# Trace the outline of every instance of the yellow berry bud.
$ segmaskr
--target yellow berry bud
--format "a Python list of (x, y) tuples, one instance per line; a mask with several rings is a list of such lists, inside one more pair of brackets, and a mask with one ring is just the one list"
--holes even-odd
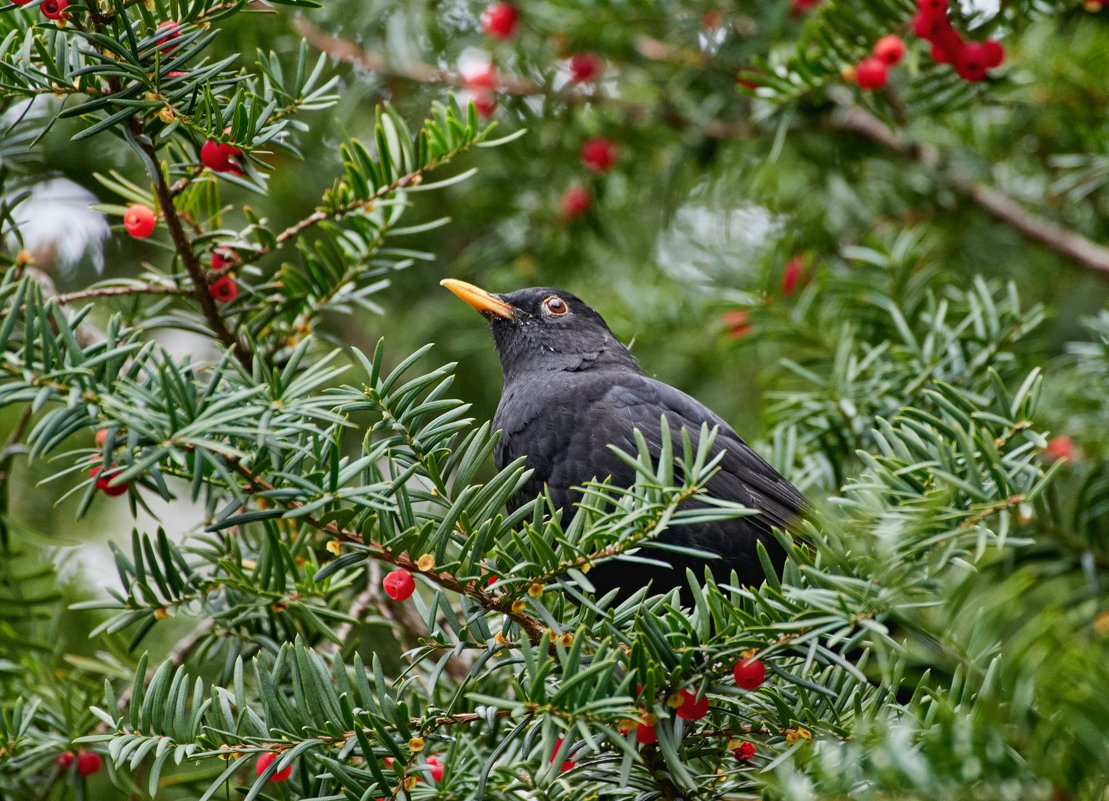
[(422, 751), (425, 745), (424, 739), (420, 737), (412, 737), (408, 743), (409, 749), (413, 752), (417, 752)]
[(532, 583), (528, 590), (528, 594), (530, 597), (538, 599), (542, 596), (545, 588), (543, 584), (539, 583)]
[(423, 554), (417, 561), (416, 565), (418, 570), (422, 572), (426, 572), (435, 568), (435, 559), (433, 555), (429, 554)]

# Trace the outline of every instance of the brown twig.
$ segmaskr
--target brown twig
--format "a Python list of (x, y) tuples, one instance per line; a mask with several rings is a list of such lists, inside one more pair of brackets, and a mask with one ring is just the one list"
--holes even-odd
[(59, 295), (53, 298), (56, 303), (63, 305), (83, 300), (105, 297), (115, 297), (136, 294), (174, 294), (181, 295), (190, 293), (188, 289), (176, 286), (156, 284), (145, 284), (143, 285), (135, 285), (104, 287), (96, 287), (86, 290)]
[(153, 166), (156, 177), (155, 190), (163, 216), (177, 252), (193, 284), (193, 294), (200, 306), (211, 330), (223, 344), (233, 347), (236, 358), (248, 373), (252, 368), (252, 352), (228, 325), (220, 313), (215, 301), (209, 292), (204, 269), (193, 247), (175, 207), (172, 193), (153, 144), (147, 143), (142, 146)]
[[(29, 266), (21, 267), (23, 274), (33, 279), (38, 285), (44, 299), (52, 299), (56, 302), (64, 304), (63, 295), (58, 295), (54, 282), (50, 275), (39, 269)], [(81, 346), (85, 347), (105, 341), (105, 336), (100, 330), (86, 320), (80, 323), (74, 333), (76, 340)]]
[[(992, 216), (1028, 237), (1083, 266), (1109, 277), (1109, 249), (1090, 240), (1078, 233), (1041, 217), (1027, 210), (1006, 194), (989, 186), (948, 173), (943, 176), (951, 188), (972, 201)], [(933, 168), (938, 166), (939, 159), (936, 150), (914, 142), (891, 130), (879, 119), (861, 107), (853, 106), (835, 117), (834, 123), (839, 129), (856, 133), (884, 146), (893, 151)]]
[[(427, 578), (443, 588), (470, 597), (486, 609), (503, 614), (519, 625), (533, 643), (538, 643), (548, 629), (537, 619), (523, 612), (513, 610), (513, 598), (491, 594), (476, 584), (464, 583), (451, 573), (433, 569), (421, 570), (416, 560), (405, 554), (393, 554), (380, 543), (364, 537), (356, 532), (338, 526), (334, 521), (326, 523), (311, 515), (298, 518), (319, 531), (337, 539), (363, 546), (369, 558), (391, 564)], [(248, 484), (252, 493), (262, 493), (272, 491), (276, 488), (255, 474), (239, 460), (231, 459), (230, 464)], [(297, 501), (282, 501), (290, 509), (299, 509), (303, 504)]]
[[(680, 129), (695, 129), (707, 138), (718, 139), (744, 139), (753, 135), (754, 129), (746, 123), (717, 121), (700, 124), (670, 110), (656, 108), (603, 93), (596, 90), (579, 88), (560, 90), (528, 80), (507, 76), (497, 76), (495, 90), (506, 94), (525, 97), (539, 96), (555, 99), (567, 106), (601, 104), (618, 108), (630, 117), (638, 120), (656, 118), (668, 126)], [(415, 62), (397, 64), (389, 61), (384, 54), (365, 50), (352, 41), (325, 32), (309, 20), (302, 17), (293, 21), (293, 28), (315, 47), (339, 59), (375, 72), (420, 83), (470, 88), (470, 84), (464, 76), (426, 64)]]
[[(382, 595), (381, 584), (382, 579), (380, 563), (375, 560), (368, 560), (367, 571), (367, 586), (356, 598), (348, 612), (349, 617), (359, 620), (372, 608), (376, 608), (381, 617), (393, 624), (402, 637), (411, 640), (423, 627), (423, 623), (410, 605), (390, 602)], [(458, 684), (469, 677), (469, 666), (465, 660), (451, 655), (445, 667), (448, 676)], [(336, 642), (329, 641), (324, 647), (325, 652), (333, 653), (341, 647), (340, 643), (348, 642), (353, 628), (353, 623), (346, 622), (335, 628)]]
[[(200, 645), (208, 636), (214, 626), (214, 619), (206, 618), (188, 635), (180, 640), (169, 656), (168, 661), (174, 668), (181, 666), (196, 647)], [(118, 698), (120, 715), (125, 713), (129, 706), (131, 699), (133, 685), (129, 685)], [(144, 679), (144, 686), (148, 685), (161, 665), (156, 668), (151, 668)]]

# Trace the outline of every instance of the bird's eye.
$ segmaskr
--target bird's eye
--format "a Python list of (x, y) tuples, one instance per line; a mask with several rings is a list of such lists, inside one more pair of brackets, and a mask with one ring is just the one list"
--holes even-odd
[(545, 311), (552, 316), (561, 316), (566, 314), (569, 310), (568, 306), (565, 301), (556, 296), (551, 296), (544, 300), (542, 304)]

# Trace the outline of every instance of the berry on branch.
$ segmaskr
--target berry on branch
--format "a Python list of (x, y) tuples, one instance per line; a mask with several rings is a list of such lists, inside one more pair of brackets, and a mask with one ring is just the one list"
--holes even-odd
[(709, 708), (709, 702), (707, 696), (703, 695), (699, 698), (692, 692), (684, 689), (679, 692), (681, 702), (676, 711), (678, 716), (687, 720), (699, 720), (707, 715)]
[(604, 62), (599, 55), (589, 52), (582, 52), (572, 55), (568, 63), (572, 81), (579, 84), (598, 80), (604, 72)]
[(859, 87), (865, 90), (872, 90), (880, 88), (886, 85), (888, 78), (888, 68), (886, 62), (874, 57), (869, 57), (862, 60), (856, 67), (855, 80)]
[(518, 22), (518, 12), (512, 4), (502, 2), (489, 5), (481, 14), (480, 22), (485, 33), (492, 38), (502, 40), (511, 38), (516, 30)]
[(415, 582), (410, 572), (402, 568), (398, 568), (386, 575), (383, 581), (383, 586), (387, 595), (394, 601), (405, 601), (412, 595), (415, 589)]
[(156, 224), (156, 218), (153, 210), (143, 204), (132, 204), (125, 212), (123, 218), (124, 227), (133, 238), (146, 238), (154, 231)]
[(110, 497), (117, 497), (124, 494), (128, 491), (128, 483), (123, 483), (111, 484), (112, 479), (121, 472), (118, 468), (105, 471), (101, 465), (97, 465), (89, 470), (89, 477), (95, 479), (95, 487), (102, 492)]
[(237, 298), (238, 292), (238, 287), (235, 281), (228, 276), (221, 276), (211, 283), (208, 288), (210, 296), (219, 303), (228, 303), (233, 301)]
[[(256, 774), (260, 776), (268, 769), (271, 764), (279, 758), (279, 754), (271, 752), (267, 752), (260, 755), (257, 760), (256, 767)], [(276, 772), (270, 777), (269, 782), (274, 783), (284, 782), (291, 776), (292, 770), (291, 764), (282, 770)]]
[(873, 50), (873, 55), (878, 59), (888, 65), (897, 65), (902, 59), (905, 52), (905, 45), (902, 39), (896, 35), (891, 34), (879, 38), (875, 44)]
[(618, 157), (618, 151), (616, 145), (611, 140), (601, 137), (595, 137), (587, 140), (581, 145), (580, 158), (583, 165), (592, 172), (600, 174), (606, 173), (614, 167)]
[(58, 20), (63, 19), (66, 15), (65, 13), (68, 6), (68, 0), (43, 0), (39, 7), (43, 15), (47, 18), (53, 20)]
[(100, 755), (90, 751), (80, 750), (77, 756), (77, 771), (80, 776), (85, 777), (96, 774), (101, 770), (102, 764), (102, 759)]
[(561, 218), (568, 222), (576, 220), (585, 215), (592, 206), (592, 197), (589, 189), (583, 186), (574, 186), (565, 190), (560, 199), (560, 208)]
[(747, 658), (739, 660), (734, 667), (733, 674), (737, 686), (746, 690), (754, 690), (763, 684), (766, 678), (766, 671), (764, 663), (758, 659)]

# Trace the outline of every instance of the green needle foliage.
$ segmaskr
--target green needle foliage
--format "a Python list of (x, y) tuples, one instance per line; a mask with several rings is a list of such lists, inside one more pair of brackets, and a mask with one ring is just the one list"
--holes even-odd
[[(0, 8), (0, 414), (0, 798), (25, 799), (730, 799), (1104, 799), (1109, 788), (1109, 611), (1105, 593), (1109, 556), (1109, 325), (1102, 286), (1066, 279), (1088, 314), (1078, 326), (1050, 316), (1064, 296), (1036, 267), (1103, 269), (1106, 195), (1103, 65), (1107, 37), (1091, 13), (1064, 2), (1007, 3), (999, 13), (959, 8), (952, 17), (968, 37), (1002, 39), (1013, 62), (981, 84), (961, 80), (908, 34), (913, 2), (829, 0), (809, 12), (801, 4), (521, 2), (519, 29), (505, 42), (486, 41), (475, 4), (72, 0), (55, 23), (41, 3)], [(687, 573), (690, 595), (597, 595), (589, 571), (606, 560), (656, 563), (678, 548), (657, 542), (666, 528), (754, 513), (704, 494), (716, 467), (713, 430), (677, 431), (657, 460), (639, 437), (630, 488), (590, 481), (569, 519), (543, 496), (512, 506), (529, 473), (526, 459), (493, 469), (492, 382), (478, 378), (476, 347), (423, 294), (445, 263), (507, 285), (590, 279), (646, 365), (681, 362), (745, 406), (758, 400), (732, 369), (736, 356), (768, 369), (760, 450), (813, 499), (813, 514), (796, 537), (778, 533), (789, 560), (759, 588)], [(154, 214), (153, 234), (113, 240), (107, 277), (67, 276), (26, 226), (47, 166), (107, 195), (93, 208), (114, 221), (138, 204)], [(887, 33), (904, 34), (910, 51), (885, 90), (866, 94), (842, 77)], [(68, 586), (52, 549), (69, 539), (115, 568), (95, 591)], [(580, 141), (602, 134), (620, 143), (611, 174), (583, 174)], [(86, 540), (114, 495), (132, 518), (108, 544)], [(568, 81), (564, 57), (589, 50), (609, 71), (583, 85)], [(465, 77), (477, 44), (492, 51), (497, 77)], [(391, 601), (382, 579), (397, 570), (415, 578), (412, 596)], [(587, 190), (588, 209), (554, 210), (568, 186)], [(736, 670), (758, 660), (767, 678), (744, 688)], [(1035, 122), (1025, 106), (1036, 90), (1049, 122)], [(488, 91), (508, 132), (493, 131)], [(737, 219), (758, 235), (733, 242)]]

